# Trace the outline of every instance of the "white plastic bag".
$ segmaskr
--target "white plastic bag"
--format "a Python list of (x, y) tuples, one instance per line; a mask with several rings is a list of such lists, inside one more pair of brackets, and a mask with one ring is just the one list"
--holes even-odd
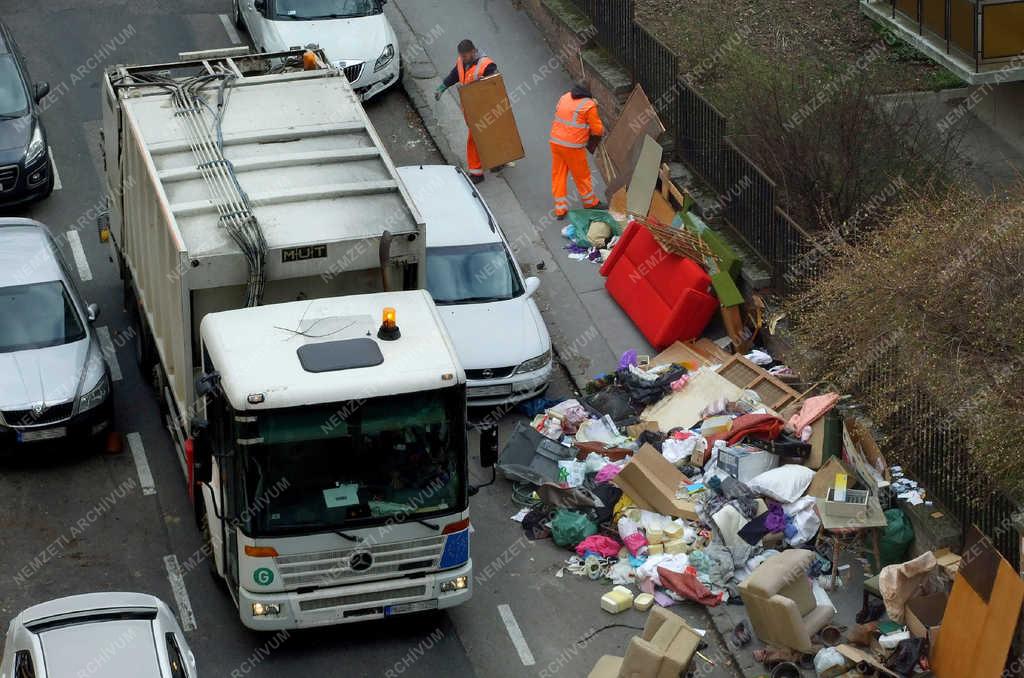
[(586, 463), (575, 460), (558, 460), (559, 478), (559, 482), (571, 488), (581, 487), (585, 481), (586, 469)]

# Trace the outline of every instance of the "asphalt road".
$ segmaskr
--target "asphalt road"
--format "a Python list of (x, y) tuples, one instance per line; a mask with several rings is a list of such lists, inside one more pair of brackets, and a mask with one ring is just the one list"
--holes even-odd
[[(184, 563), (201, 548), (185, 493), (185, 485), (166, 430), (162, 428), (153, 392), (142, 380), (131, 355), (129, 322), (121, 304), (121, 288), (109, 246), (98, 241), (94, 219), (103, 202), (99, 154), (100, 76), (104, 67), (117, 63), (149, 63), (174, 60), (179, 51), (227, 46), (234, 42), (221, 17), (230, 11), (230, 3), (195, 0), (162, 1), (60, 0), (44, 3), (2, 0), (0, 12), (24, 51), (34, 80), (47, 80), (59, 94), (44, 114), (61, 186), (47, 201), (5, 213), (38, 219), (57, 232), (77, 231), (85, 254), (79, 285), (84, 297), (102, 308), (97, 325), (110, 333), (120, 378), (115, 384), (116, 428), (124, 434), (137, 433), (155, 482), (155, 494), (143, 494), (133, 454), (82, 454), (54, 458), (37, 454), (0, 469), (0, 628), (5, 633), (8, 620), (27, 606), (61, 596), (101, 590), (132, 590), (154, 593), (177, 610), (164, 559), (171, 554)], [(203, 676), (373, 676), (397, 672), (403, 675), (475, 675), (466, 652), (447, 614), (417, 615), (393, 620), (289, 634), (287, 638), (255, 634), (241, 626), (230, 600), (202, 566), (183, 575), (198, 627), (187, 635)], [(397, 164), (441, 161), (401, 91), (393, 91), (367, 107)]]

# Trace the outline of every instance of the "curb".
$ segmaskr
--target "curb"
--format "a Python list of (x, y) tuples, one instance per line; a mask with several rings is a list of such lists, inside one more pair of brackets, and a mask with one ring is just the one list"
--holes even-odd
[[(608, 349), (608, 360), (595, 365), (585, 358), (578, 347), (579, 335), (574, 339), (565, 332), (561, 320), (563, 309), (556, 310), (555, 299), (578, 298), (563, 270), (557, 253), (551, 253), (544, 241), (540, 230), (545, 224), (536, 224), (527, 216), (506, 180), (501, 175), (491, 174), (479, 190), (493, 208), (495, 199), (515, 208), (501, 213), (503, 220), (507, 217), (506, 234), (514, 254), (527, 275), (539, 275), (544, 281), (536, 297), (549, 330), (554, 354), (577, 392), (596, 375), (604, 372), (619, 359)], [(403, 67), (401, 83), (429, 134), (447, 163), (465, 167), (464, 151), (460, 151), (466, 136), (464, 119), (456, 97), (448, 92), (435, 102), (433, 93), (442, 76), (423, 48), (400, 7), (394, 2), (384, 6), (402, 49)], [(513, 228), (513, 222), (519, 223), (520, 229)]]

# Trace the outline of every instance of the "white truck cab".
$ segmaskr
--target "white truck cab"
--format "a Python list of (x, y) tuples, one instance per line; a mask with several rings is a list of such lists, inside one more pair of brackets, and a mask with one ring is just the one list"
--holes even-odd
[[(245, 626), (264, 630), (327, 625), (458, 605), (471, 596), (464, 374), (433, 302), (425, 291), (409, 291), (297, 302), (206, 315), (201, 327), (204, 370), (200, 388), (205, 398), (206, 423), (193, 452), (218, 573), (228, 581)], [(396, 329), (382, 328), (385, 308)]]

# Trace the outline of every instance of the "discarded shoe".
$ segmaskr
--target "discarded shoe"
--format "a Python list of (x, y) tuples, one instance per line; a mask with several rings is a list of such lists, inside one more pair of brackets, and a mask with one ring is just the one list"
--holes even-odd
[(730, 639), (736, 648), (744, 647), (746, 645), (752, 640), (751, 635), (745, 622), (741, 620), (733, 630)]

